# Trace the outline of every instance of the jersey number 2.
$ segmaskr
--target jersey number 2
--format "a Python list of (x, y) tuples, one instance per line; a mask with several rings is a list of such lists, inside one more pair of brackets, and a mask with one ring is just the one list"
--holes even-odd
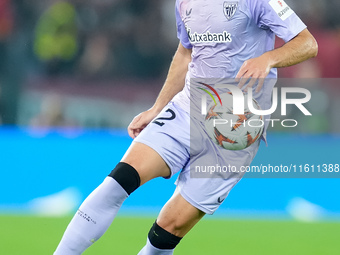
[(160, 126), (162, 126), (166, 123), (160, 121), (163, 120), (171, 120), (175, 119), (176, 115), (174, 111), (170, 109), (168, 109), (164, 112), (167, 112), (171, 114), (171, 116), (167, 117), (160, 117), (154, 120), (152, 123), (154, 123)]

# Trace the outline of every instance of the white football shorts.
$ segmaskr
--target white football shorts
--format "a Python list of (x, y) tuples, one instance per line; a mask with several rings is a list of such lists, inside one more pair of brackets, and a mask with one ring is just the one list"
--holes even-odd
[(195, 207), (208, 214), (213, 214), (228, 195), (230, 191), (238, 182), (243, 176), (245, 167), (249, 166), (258, 151), (260, 139), (246, 149), (237, 151), (227, 150), (214, 143), (205, 131), (204, 123), (191, 116), (174, 102), (170, 102), (150, 124), (136, 137), (134, 141), (142, 143), (152, 148), (162, 157), (169, 167), (171, 171), (171, 176), (181, 171), (176, 181), (177, 189), (186, 200)]

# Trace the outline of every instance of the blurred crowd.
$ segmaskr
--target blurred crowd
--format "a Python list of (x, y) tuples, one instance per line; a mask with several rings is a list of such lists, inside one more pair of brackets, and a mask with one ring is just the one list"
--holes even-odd
[(175, 30), (170, 17), (174, 8), (169, 9), (168, 1), (163, 0), (96, 0), (82, 1), (78, 0), (64, 1), (49, 0), (45, 1), (29, 0), (18, 1), (0, 0), (0, 38), (4, 48), (9, 44), (21, 44), (17, 41), (22, 41), (21, 49), (30, 72), (48, 75), (64, 74), (81, 75), (100, 77), (125, 76), (130, 75), (144, 77), (159, 75), (167, 63), (163, 63), (171, 58), (173, 43), (177, 40), (173, 37)]
[[(45, 81), (56, 79), (64, 79), (76, 81), (91, 81), (94, 87), (98, 81), (119, 80), (121, 84), (126, 80), (151, 80), (164, 79), (168, 67), (178, 43), (176, 32), (174, 13), (174, 6), (175, 0), (90, 0), (86, 1), (76, 0), (65, 1), (53, 0), (40, 1), (36, 0), (0, 0), (0, 123), (15, 125), (19, 124), (28, 125), (32, 122), (39, 125), (39, 117), (33, 115), (30, 121), (22, 122), (18, 121), (23, 108), (27, 108), (22, 95), (38, 83), (42, 86), (50, 83)], [(280, 70), (280, 77), (309, 78), (336, 78), (340, 76), (340, 16), (337, 12), (340, 8), (340, 0), (319, 1), (315, 0), (286, 0), (304, 21), (319, 43), (319, 56), (296, 67)], [(39, 109), (46, 104), (46, 98), (41, 98)], [(36, 115), (40, 115), (43, 110), (37, 110)]]

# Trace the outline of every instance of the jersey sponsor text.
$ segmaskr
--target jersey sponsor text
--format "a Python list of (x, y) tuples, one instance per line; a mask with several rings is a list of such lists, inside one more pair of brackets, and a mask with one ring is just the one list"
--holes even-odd
[(221, 33), (211, 33), (208, 31), (205, 33), (200, 34), (196, 32), (192, 34), (190, 28), (187, 28), (187, 31), (189, 40), (192, 44), (203, 43), (227, 43), (232, 42), (231, 34), (226, 31), (224, 31)]

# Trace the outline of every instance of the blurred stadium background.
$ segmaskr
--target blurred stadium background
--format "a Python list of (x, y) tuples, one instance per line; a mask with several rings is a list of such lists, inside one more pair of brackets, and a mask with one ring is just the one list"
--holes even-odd
[[(160, 0), (104, 0), (72, 1), (0, 0), (0, 220), (3, 232), (0, 237), (4, 244), (0, 249), (0, 254), (23, 254), (15, 244), (21, 238), (25, 239), (32, 235), (32, 241), (23, 244), (32, 249), (27, 254), (51, 254), (62, 234), (70, 217), (84, 198), (102, 181), (120, 159), (131, 142), (125, 129), (134, 116), (152, 105), (164, 81), (169, 64), (178, 43), (174, 17), (174, 1)], [(337, 254), (340, 248), (334, 238), (340, 234), (340, 199), (340, 178), (310, 178), (306, 175), (301, 178), (246, 178), (237, 185), (215, 216), (208, 216), (204, 221), (216, 219), (226, 223), (236, 234), (219, 232), (220, 237), (226, 235), (239, 248), (231, 254), (281, 254), (277, 247), (284, 247), (286, 242), (293, 245), (291, 254)], [(307, 107), (313, 112), (313, 117), (302, 117), (292, 108), (287, 117), (299, 120), (299, 127), (292, 129), (284, 129), (277, 126), (269, 130), (269, 147), (263, 145), (253, 164), (339, 164), (340, 126), (340, 83), (340, 2), (336, 0), (319, 1), (315, 0), (286, 0), (307, 24), (319, 43), (319, 56), (300, 65), (280, 70), (280, 80), (278, 86), (303, 86), (312, 92), (312, 99)], [(144, 243), (149, 226), (166, 200), (170, 197), (174, 189), (174, 180), (158, 179), (144, 186), (127, 200), (119, 215), (122, 222), (127, 219), (143, 222), (143, 217), (149, 220), (138, 239), (138, 248)], [(256, 253), (256, 249), (240, 250), (239, 238), (255, 247), (256, 238), (251, 233), (268, 236), (274, 235), (279, 238), (265, 251)], [(290, 229), (296, 233), (303, 228), (307, 231), (287, 239), (292, 233), (276, 224), (282, 221), (284, 226), (295, 223)], [(179, 250), (178, 254), (191, 253), (196, 239), (188, 242), (189, 251)], [(51, 238), (45, 240), (45, 251), (39, 244), (43, 235)], [(105, 250), (86, 254), (110, 254), (110, 247)], [(298, 252), (299, 243), (294, 238), (302, 240), (303, 252)], [(258, 229), (265, 228), (266, 224), (273, 227), (266, 229), (271, 233), (264, 233)], [(128, 232), (124, 237), (122, 224), (119, 232), (122, 238), (130, 237)], [(203, 247), (196, 254), (209, 254)], [(211, 254), (221, 254), (225, 251), (216, 249)], [(238, 226), (244, 226), (244, 232), (238, 233)], [(198, 226), (196, 233), (207, 232)], [(226, 241), (214, 238), (215, 244)], [(115, 232), (110, 230), (114, 238), (119, 238)], [(137, 250), (118, 254), (133, 254)], [(314, 248), (307, 252), (308, 247), (313, 244)], [(250, 231), (244, 225), (253, 226)], [(208, 238), (202, 234), (199, 240)], [(259, 240), (257, 247), (263, 247)], [(278, 46), (283, 43), (278, 39)], [(215, 225), (212, 220), (208, 225)]]

